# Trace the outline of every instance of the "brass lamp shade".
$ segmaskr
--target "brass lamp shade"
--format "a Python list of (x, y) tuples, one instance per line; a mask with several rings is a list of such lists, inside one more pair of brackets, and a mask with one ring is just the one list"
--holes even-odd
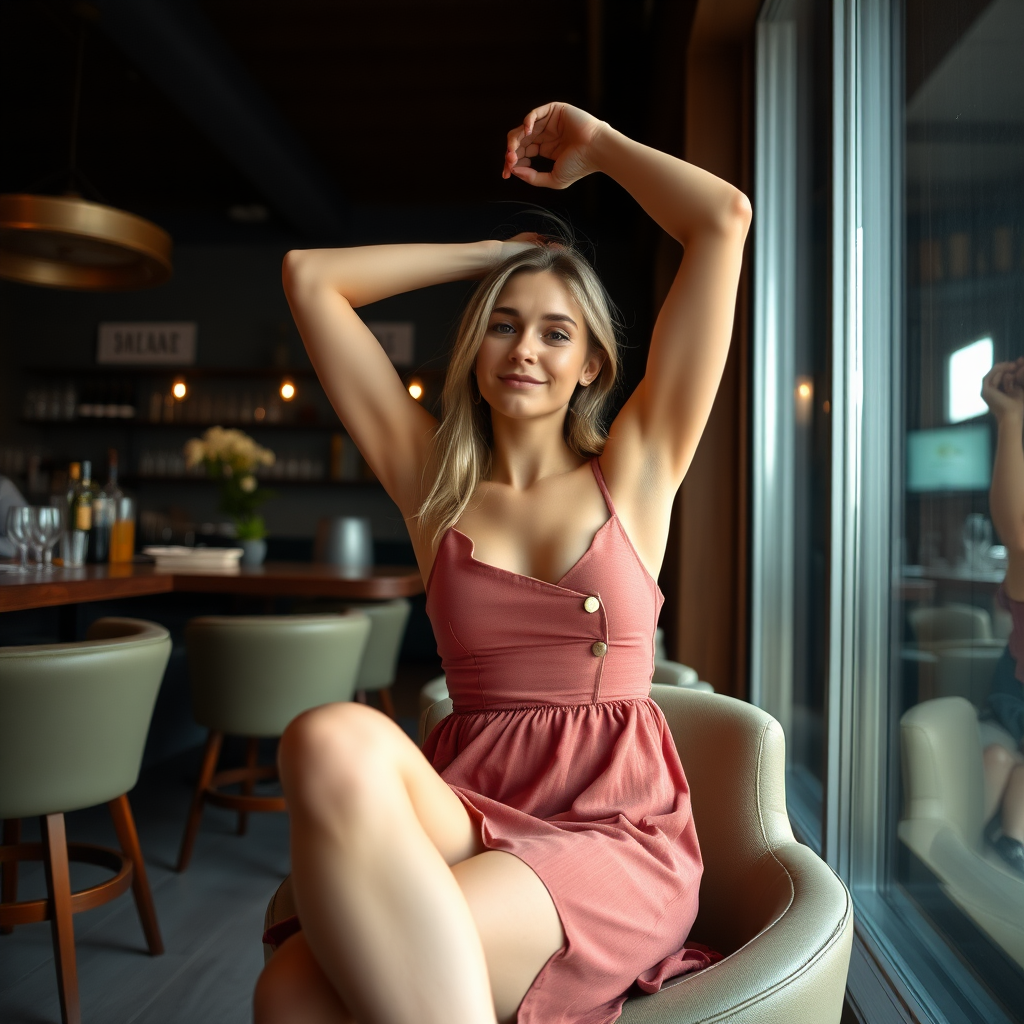
[(48, 196), (25, 194), (0, 194), (0, 278), (47, 287), (89, 291), (118, 291), (140, 289), (164, 283), (172, 274), (172, 241), (167, 232), (151, 222), (133, 214), (73, 196)]

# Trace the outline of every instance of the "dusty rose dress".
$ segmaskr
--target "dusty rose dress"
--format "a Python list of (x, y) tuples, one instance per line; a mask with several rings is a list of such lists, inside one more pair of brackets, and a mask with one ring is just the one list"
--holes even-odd
[(635, 983), (652, 992), (667, 978), (706, 966), (718, 955), (684, 945), (696, 914), (702, 866), (686, 779), (664, 716), (648, 696), (653, 669), (654, 631), (664, 596), (637, 556), (616, 515), (596, 458), (591, 465), (611, 514), (584, 556), (554, 585), (476, 561), (471, 540), (452, 527), (442, 539), (427, 588), (427, 605), (455, 711), (436, 726), (425, 743), (424, 754), (466, 806), (488, 848), (512, 852), (534, 870), (552, 895), (567, 942), (545, 965), (519, 1007), (518, 1024), (604, 1024), (618, 1019), (627, 990)]

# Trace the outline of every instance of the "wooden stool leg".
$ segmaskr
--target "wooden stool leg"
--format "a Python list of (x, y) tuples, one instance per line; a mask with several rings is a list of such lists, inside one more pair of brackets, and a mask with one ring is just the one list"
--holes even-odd
[[(13, 860), (2, 864), (2, 883), (0, 883), (0, 903), (14, 903), (17, 898), (18, 872), (18, 862)], [(3, 825), (3, 833), (2, 842), (4, 846), (20, 844), (21, 838), (21, 819), (5, 819)], [(0, 927), (0, 934), (11, 934), (14, 930), (13, 926)]]
[[(246, 768), (254, 772), (258, 765), (259, 739), (255, 737), (250, 737), (247, 742), (246, 761)], [(246, 834), (248, 821), (248, 811), (238, 811), (238, 818), (237, 835), (242, 836)], [(247, 796), (253, 793), (255, 780), (251, 777), (242, 782), (241, 793)]]
[(81, 1024), (71, 898), (68, 853), (63, 814), (51, 814), (40, 819), (44, 852), (46, 881), (51, 907), (50, 917), (62, 1019), (65, 1024)]
[(382, 709), (392, 720), (396, 720), (395, 710), (391, 694), (391, 687), (380, 689), (379, 693)]
[(164, 950), (145, 866), (129, 801), (126, 793), (108, 803), (121, 849), (133, 861), (133, 894), (151, 956), (162, 954)]
[(223, 733), (211, 731), (207, 740), (200, 776), (195, 790), (183, 839), (176, 870), (181, 873), (186, 869), (190, 860), (200, 824), (203, 809), (205, 789), (209, 786), (215, 771), (223, 739)]

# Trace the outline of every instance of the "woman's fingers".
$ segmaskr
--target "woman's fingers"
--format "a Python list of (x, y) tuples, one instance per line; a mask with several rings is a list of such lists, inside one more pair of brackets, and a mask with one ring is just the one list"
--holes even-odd
[(563, 187), (550, 172), (539, 172), (521, 162), (512, 168), (512, 174), (531, 185), (542, 187), (559, 189)]

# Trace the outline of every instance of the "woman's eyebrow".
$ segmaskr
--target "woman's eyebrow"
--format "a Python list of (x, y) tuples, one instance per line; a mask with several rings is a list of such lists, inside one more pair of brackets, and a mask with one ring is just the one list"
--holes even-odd
[[(550, 321), (563, 322), (571, 323), (574, 327), (578, 327), (577, 323), (571, 317), (566, 314), (554, 313), (550, 313), (544, 315), (541, 319)], [(492, 308), (492, 313), (501, 313), (518, 318), (520, 317), (519, 311), (515, 307), (502, 306)]]

